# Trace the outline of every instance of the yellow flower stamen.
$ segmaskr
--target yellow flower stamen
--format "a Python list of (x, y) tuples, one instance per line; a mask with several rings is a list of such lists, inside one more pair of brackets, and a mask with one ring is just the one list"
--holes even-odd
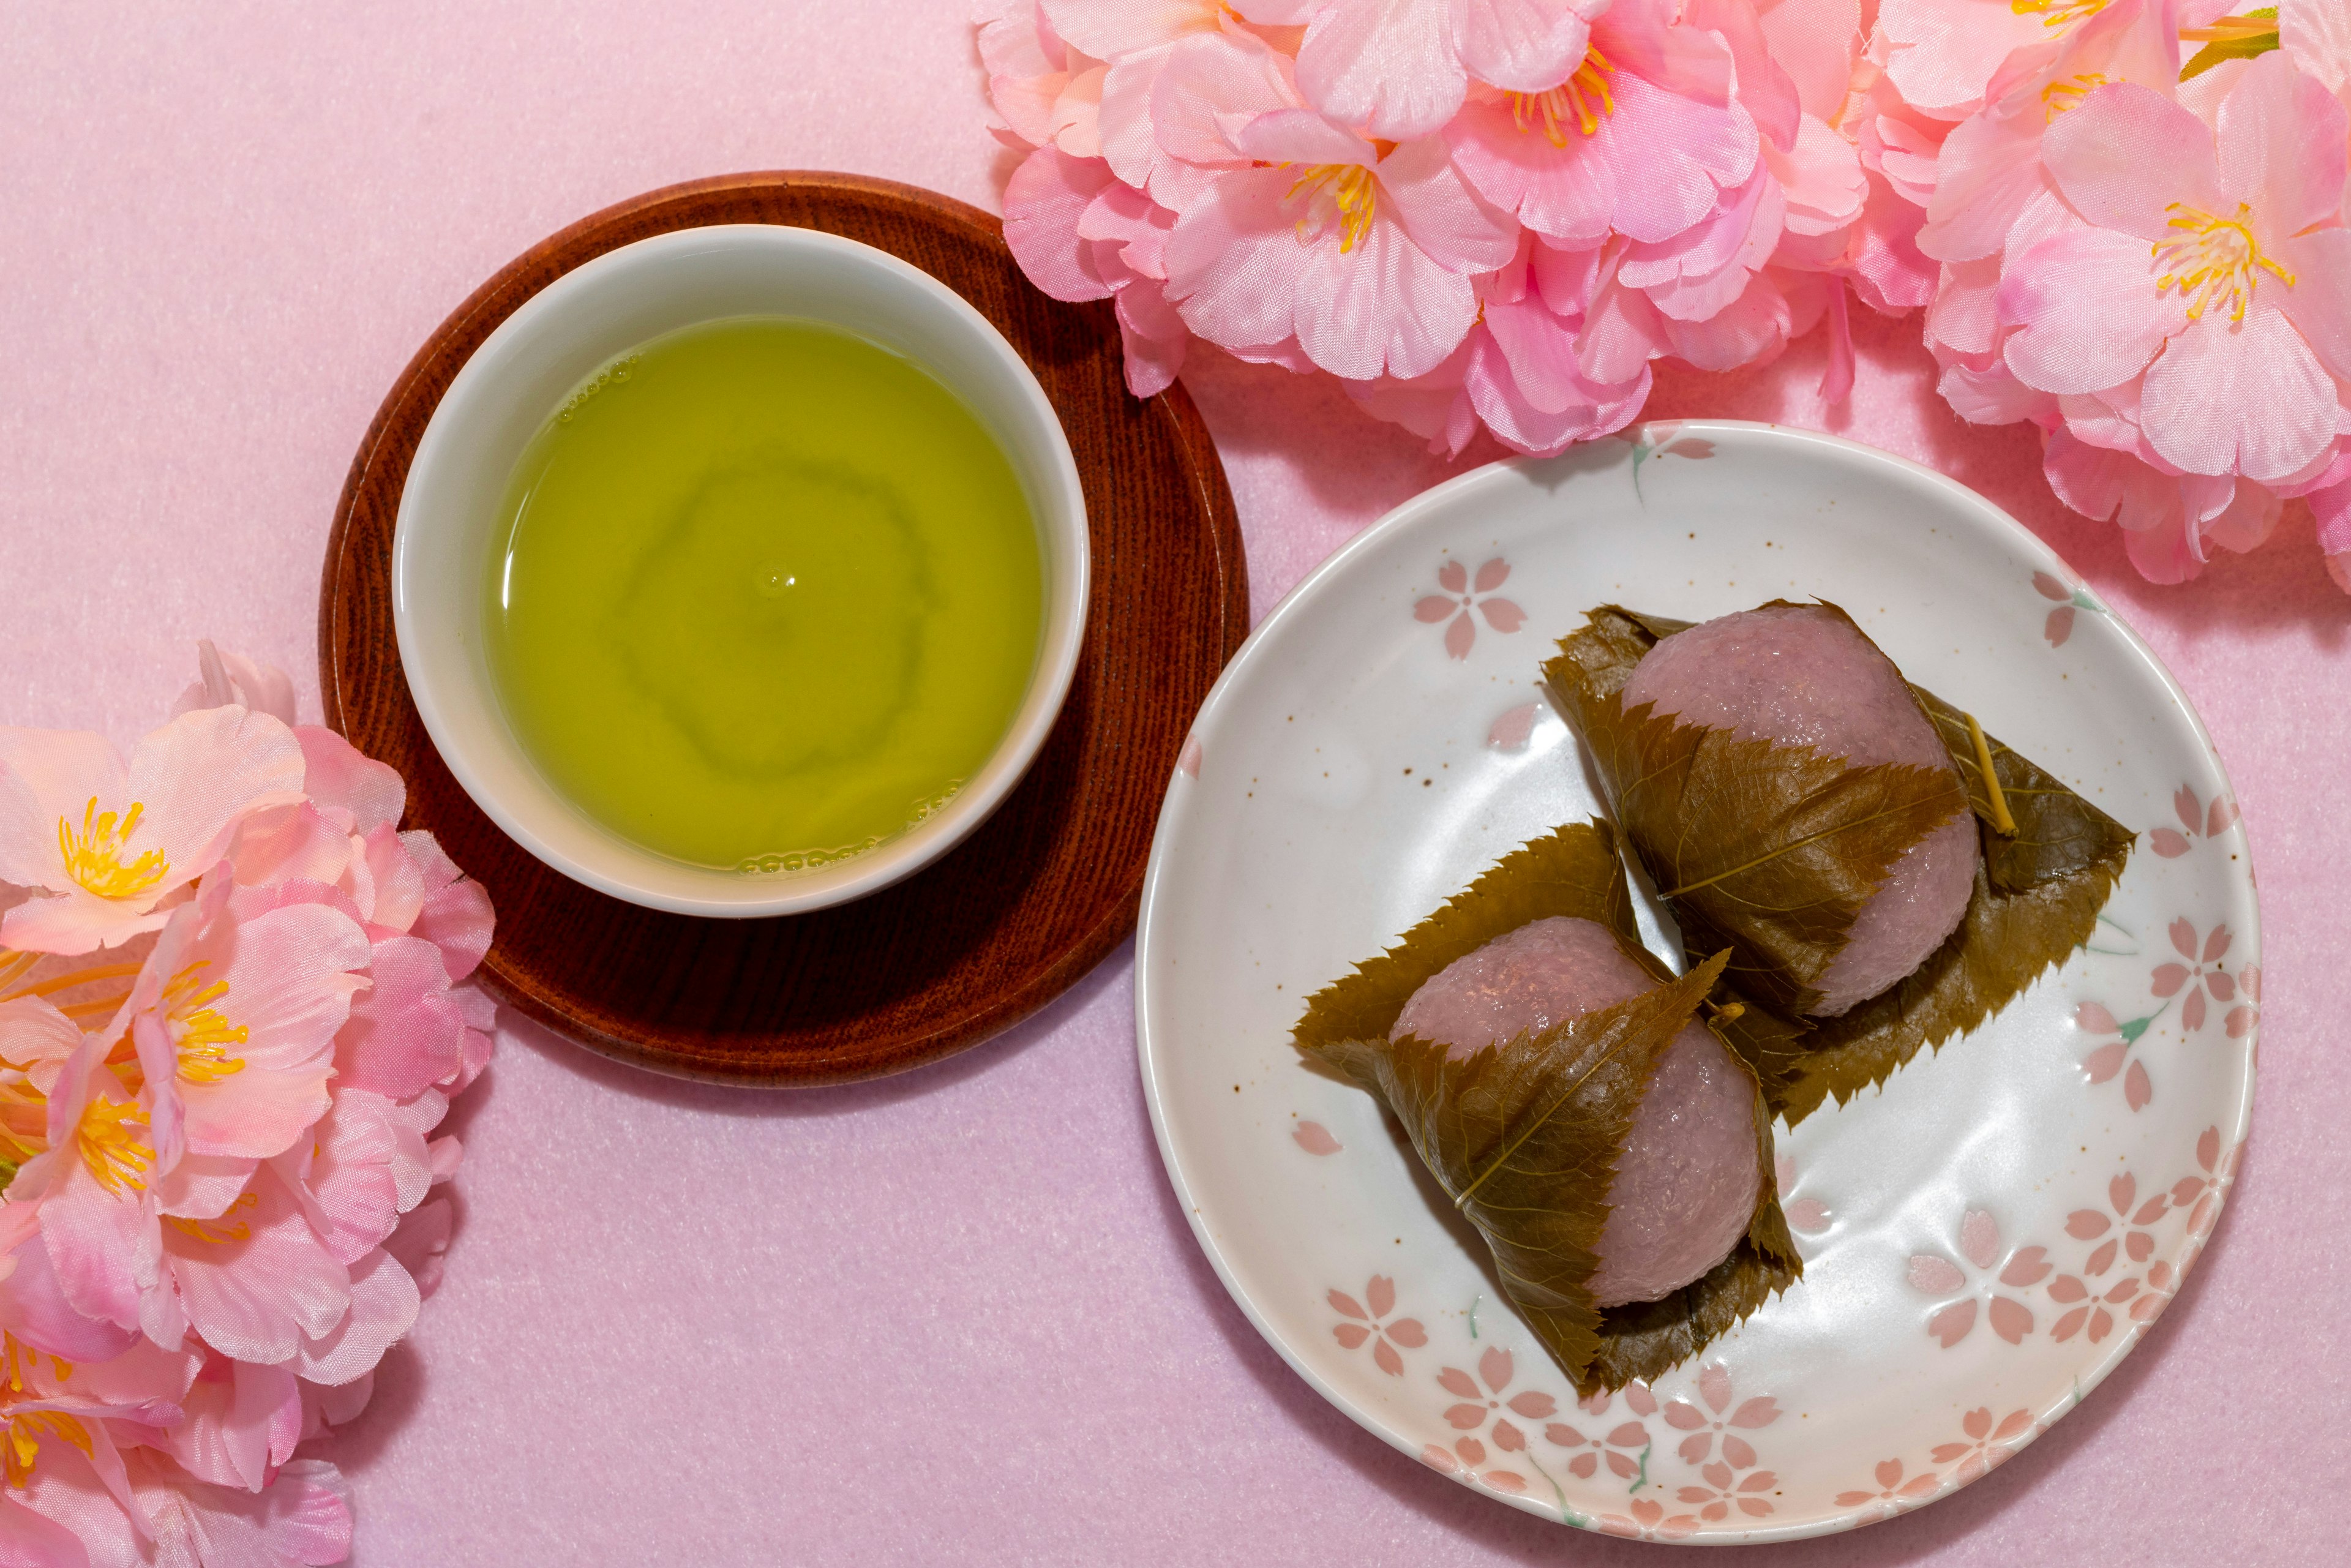
[(2053, 30), (2065, 28), (2095, 16), (2105, 8), (2111, 0), (2011, 0), (2011, 10), (2016, 16), (2041, 15), (2045, 27)]
[(163, 1223), (198, 1241), (219, 1245), (248, 1239), (251, 1233), (250, 1225), (242, 1219), (230, 1223), (227, 1217), (240, 1210), (257, 1207), (258, 1197), (248, 1190), (234, 1201), (221, 1218), (213, 1220), (193, 1219), (169, 1216), (162, 1217)]
[(2262, 252), (2251, 227), (2251, 206), (2241, 202), (2234, 215), (2224, 218), (2176, 202), (2167, 204), (2170, 228), (2184, 231), (2182, 237), (2152, 244), (2151, 254), (2167, 270), (2156, 278), (2158, 296), (2177, 287), (2191, 322), (2218, 303), (2227, 302), (2231, 322), (2241, 321), (2256, 289), (2259, 273), (2265, 270), (2289, 288), (2295, 286), (2296, 276)]
[(1564, 148), (1568, 143), (1563, 123), (1571, 118), (1585, 138), (1597, 133), (1602, 119), (1614, 110), (1608, 78), (1617, 68), (1594, 47), (1565, 83), (1538, 94), (1509, 93), (1514, 121), (1522, 135), (1535, 129), (1532, 120), (1539, 116), (1543, 133), (1554, 147)]
[(2102, 73), (2089, 72), (2051, 83), (2042, 90), (2041, 97), (2044, 105), (2044, 122), (2052, 121), (2060, 115), (2079, 106), (2087, 95), (2097, 88), (2110, 84), (2110, 78)]
[(248, 1026), (232, 1025), (210, 1004), (228, 995), (226, 981), (203, 982), (201, 972), (209, 967), (209, 960), (198, 960), (179, 970), (165, 986), (162, 998), (166, 1015), (180, 1030), (176, 1044), (179, 1076), (192, 1082), (214, 1083), (244, 1069), (244, 1060), (228, 1056), (228, 1047), (248, 1042)]
[(2271, 38), (2280, 35), (2281, 26), (2276, 9), (2272, 6), (2265, 15), (2259, 12), (2221, 17), (2204, 26), (2181, 29), (2180, 37), (2187, 40), (2210, 43), (2242, 43)]
[(76, 1132), (82, 1159), (94, 1178), (110, 1193), (120, 1196), (127, 1190), (142, 1190), (155, 1157), (152, 1147), (133, 1135), (131, 1127), (146, 1127), (145, 1115), (136, 1102), (93, 1098), (86, 1107)]
[[(11, 1333), (0, 1333), (0, 1386), (18, 1395), (26, 1391), (26, 1377), (37, 1375), (37, 1365), (45, 1354), (25, 1344)], [(49, 1354), (55, 1377), (60, 1382), (70, 1380), (74, 1364)]]
[(1341, 253), (1347, 254), (1364, 240), (1374, 219), (1377, 183), (1370, 168), (1354, 164), (1327, 164), (1308, 167), (1285, 195), (1286, 202), (1305, 195), (1310, 204), (1308, 213), (1298, 220), (1297, 230), (1301, 239), (1313, 239), (1327, 230), (1331, 216), (1335, 214), (1341, 237)]
[(78, 836), (67, 818), (58, 819), (58, 842), (68, 874), (78, 883), (99, 896), (113, 899), (132, 899), (152, 889), (169, 874), (169, 862), (160, 851), (149, 849), (126, 864), (127, 844), (141, 824), (144, 806), (135, 801), (119, 821), (116, 812), (99, 812), (97, 798), (92, 797), (87, 805), (81, 831)]
[(5, 1447), (5, 1472), (9, 1485), (21, 1489), (29, 1482), (44, 1436), (59, 1437), (89, 1456), (91, 1452), (91, 1439), (86, 1427), (76, 1416), (57, 1411), (37, 1411), (8, 1416), (5, 1439), (0, 1439), (0, 1447)]

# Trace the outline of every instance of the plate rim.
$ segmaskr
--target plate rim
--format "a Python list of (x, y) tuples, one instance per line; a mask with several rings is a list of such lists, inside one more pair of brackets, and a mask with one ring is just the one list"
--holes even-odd
[[(1228, 1294), (1280, 1359), (1327, 1403), (1417, 1465), (1417, 1440), (1392, 1430), (1301, 1362), (1240, 1283), (1210, 1231), (1173, 1147), (1151, 1030), (1151, 952), (1163, 880), (1173, 857), (1174, 795), (1163, 801), (1144, 883), (1136, 934), (1134, 1003), (1138, 1061), (1155, 1147), (1191, 1231)], [(1514, 456), (1480, 465), (1405, 499), (1323, 559), (1260, 620), (1221, 673), (1192, 720), (1195, 736), (1267, 655), (1275, 630), (1304, 612), (1301, 607), (1385, 540), (1414, 527), (1423, 516), (1499, 477), (1586, 456), (1600, 469), (1625, 460), (1595, 441), (1552, 458)], [(2071, 580), (2074, 572), (2052, 547), (1994, 502), (1948, 476), (1907, 457), (1832, 434), (1762, 422), (1709, 419), (1639, 422), (1608, 442), (1639, 455), (1683, 436), (1759, 438), (1826, 455), (1828, 461), (1878, 465), (1926, 482), (1997, 534), (2021, 546), (2038, 569)], [(1702, 1532), (1660, 1544), (1719, 1547), (1771, 1544), (1844, 1532), (1886, 1518), (1861, 1507), (1798, 1522), (1711, 1534)], [(2235, 786), (2203, 720), (2178, 680), (2127, 620), (2107, 612), (2129, 653), (2152, 674), (2189, 724), (2232, 800)], [(2035, 1410), (2032, 1428), (2008, 1450), (2020, 1453), (2104, 1383), (2144, 1336), (2123, 1334), (2075, 1382), (2074, 1392), (2048, 1410)], [(2246, 1051), (2241, 1073), (2241, 1092), (2228, 1145), (2239, 1147), (2249, 1138), (2257, 1080), (2257, 1051)], [(2242, 879), (2249, 915), (2246, 934), (2256, 955), (2262, 950), (2258, 887), (2248, 845)], [(1491, 1500), (1557, 1524), (1563, 1522), (1534, 1501), (1473, 1488)], [(1939, 1490), (1917, 1507), (1944, 1500), (1981, 1478), (1980, 1473)], [(2229, 1188), (2218, 1192), (2214, 1230), (2228, 1209)]]

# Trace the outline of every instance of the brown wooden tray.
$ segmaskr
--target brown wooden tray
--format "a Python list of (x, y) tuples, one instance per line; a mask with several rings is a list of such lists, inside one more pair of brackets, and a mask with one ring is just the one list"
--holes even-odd
[[(1246, 570), (1232, 499), (1206, 427), (1180, 385), (1145, 402), (1124, 390), (1118, 329), (1109, 304), (1072, 306), (1042, 296), (1019, 273), (993, 215), (951, 199), (890, 182), (833, 173), (781, 172), (724, 176), (662, 189), (603, 210), (540, 243), (490, 279), (447, 319), (398, 379), (357, 451), (323, 564), (319, 641), (326, 722), (408, 778), (407, 827), (426, 829), (491, 892), (499, 919), (482, 974), (500, 999), (594, 1050), (667, 1074), (752, 1085), (800, 1085), (854, 1080), (901, 1071), (974, 1045), (1036, 1010), (1081, 977), (1132, 930), (1156, 814), (1196, 709), (1249, 628)], [(905, 883), (820, 914), (758, 920), (709, 920), (648, 911), (589, 890), (540, 863), (496, 828), (457, 785), (428, 739), (403, 678), (393, 633), (389, 567), (394, 520), (408, 465), (436, 402), (470, 354), (524, 300), (563, 273), (618, 246), (678, 228), (746, 221), (819, 228), (888, 250), (941, 278), (988, 318), (1028, 361), (1064, 423), (1082, 480), (1092, 541), (1092, 594), (1082, 653), (1063, 713), (1025, 779), (987, 823), (950, 854)]]

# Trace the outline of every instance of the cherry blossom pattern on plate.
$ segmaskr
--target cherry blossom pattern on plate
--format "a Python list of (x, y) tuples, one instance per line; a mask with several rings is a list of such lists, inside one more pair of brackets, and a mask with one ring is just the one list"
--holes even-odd
[(2032, 584), (2037, 593), (2054, 604), (2044, 622), (2044, 637), (2053, 648), (2062, 647), (2070, 637), (2074, 629), (2077, 612), (2084, 611), (2097, 614), (2108, 613), (2105, 607), (2084, 589), (2068, 583), (2056, 575), (2037, 570), (2032, 577)]
[[(1643, 1418), (1656, 1416), (1659, 1405), (1648, 1386), (1635, 1382), (1620, 1392), (1627, 1412), (1635, 1418), (1595, 1424), (1589, 1435), (1583, 1427), (1564, 1422), (1551, 1422), (1543, 1427), (1544, 1437), (1552, 1445), (1573, 1452), (1564, 1468), (1580, 1479), (1591, 1479), (1604, 1462), (1615, 1477), (1632, 1483), (1630, 1490), (1636, 1492), (1647, 1483), (1646, 1468), (1653, 1439)], [(1602, 1394), (1579, 1401), (1576, 1407), (1591, 1417), (1606, 1417), (1619, 1395)]]
[(1425, 1445), (1422, 1456), (1423, 1463), (1466, 1482), (1478, 1482), (1501, 1492), (1516, 1494), (1527, 1491), (1526, 1479), (1513, 1471), (1499, 1469), (1480, 1470), (1489, 1458), (1485, 1444), (1473, 1435), (1457, 1437), (1449, 1448), (1434, 1442)]
[(1479, 1356), (1477, 1376), (1456, 1367), (1444, 1367), (1437, 1379), (1458, 1401), (1444, 1412), (1445, 1420), (1457, 1431), (1486, 1436), (1499, 1450), (1523, 1454), (1527, 1446), (1526, 1433), (1508, 1416), (1512, 1413), (1528, 1421), (1543, 1421), (1556, 1414), (1559, 1406), (1553, 1396), (1531, 1389), (1505, 1396), (1515, 1373), (1515, 1361), (1511, 1352), (1489, 1347)]
[(1990, 1211), (1971, 1207), (1963, 1214), (1958, 1235), (1958, 1250), (1981, 1277), (1971, 1285), (1970, 1271), (1943, 1253), (1917, 1253), (1909, 1258), (1906, 1274), (1911, 1288), (1929, 1297), (1949, 1297), (1965, 1291), (1966, 1294), (1936, 1308), (1927, 1319), (1926, 1331), (1947, 1349), (1956, 1346), (1971, 1332), (1981, 1312), (1995, 1334), (2013, 1346), (2033, 1332), (2036, 1320), (2029, 1308), (2004, 1291), (2023, 1291), (2051, 1274), (2046, 1248), (2030, 1245), (2007, 1255), (2003, 1263), (1999, 1226)]
[(1337, 1289), (1330, 1290), (1326, 1298), (1331, 1307), (1346, 1320), (1332, 1326), (1333, 1337), (1350, 1352), (1370, 1343), (1374, 1363), (1384, 1374), (1401, 1377), (1405, 1368), (1397, 1348), (1418, 1350), (1427, 1343), (1426, 1330), (1416, 1318), (1389, 1319), (1396, 1305), (1393, 1278), (1377, 1274), (1367, 1281), (1364, 1302)]
[(2191, 785), (2183, 784), (2174, 796), (2175, 811), (2183, 827), (2178, 830), (2166, 826), (2151, 829), (2148, 835), (2151, 850), (2161, 858), (2178, 858), (2188, 853), (2195, 838), (2218, 839), (2238, 821), (2240, 814), (2235, 802), (2224, 796), (2216, 796), (2208, 808)]
[(1680, 435), (1681, 421), (1667, 421), (1645, 423), (1632, 443), (1632, 477), (1636, 495), (1640, 495), (1641, 468), (1652, 458), (1675, 456), (1696, 460), (1710, 459), (1715, 454), (1714, 442), (1701, 437), (1684, 437)]
[(1962, 1419), (1963, 1441), (1938, 1445), (1931, 1452), (1936, 1465), (1957, 1465), (1949, 1476), (1954, 1486), (1965, 1486), (1984, 1476), (2011, 1457), (2020, 1442), (2032, 1433), (2034, 1423), (2032, 1414), (2026, 1409), (2016, 1409), (1994, 1423), (1991, 1407), (1984, 1406), (1967, 1413)]
[(1775, 1511), (1767, 1495), (1779, 1485), (1771, 1470), (1756, 1469), (1761, 1457), (1741, 1432), (1760, 1430), (1776, 1422), (1781, 1414), (1774, 1396), (1755, 1396), (1735, 1404), (1732, 1375), (1718, 1362), (1701, 1370), (1698, 1390), (1705, 1409), (1678, 1399), (1666, 1406), (1663, 1415), (1669, 1425), (1687, 1434), (1676, 1449), (1684, 1462), (1698, 1469), (1699, 1484), (1686, 1484), (1677, 1490), (1677, 1501), (1695, 1508), (1701, 1522), (1719, 1522), (1734, 1511), (1759, 1519)]
[(1302, 1120), (1292, 1129), (1291, 1136), (1296, 1145), (1311, 1155), (1326, 1156), (1342, 1152), (1343, 1146), (1329, 1130), (1317, 1121)]
[(2196, 926), (2183, 916), (2171, 922), (2168, 932), (2174, 948), (2186, 961), (2157, 965), (2151, 975), (2151, 993), (2159, 998), (2180, 997), (2182, 1029), (2189, 1033), (2200, 1030), (2208, 1015), (2206, 998), (2224, 1007), (2236, 1000), (2236, 980), (2220, 966), (2233, 939), (2226, 925), (2216, 925), (2199, 942)]
[(1490, 726), (1486, 740), (1487, 746), (1499, 751), (1510, 752), (1524, 750), (1530, 743), (1534, 727), (1540, 716), (1542, 704), (1529, 702), (1513, 706), (1498, 716)]
[[(2095, 1243), (2076, 1273), (2062, 1273), (2048, 1285), (2050, 1299), (2064, 1309), (2050, 1331), (2052, 1340), (2063, 1343), (2081, 1333), (2092, 1345), (2102, 1342), (2124, 1316), (2141, 1323), (2153, 1321), (2176, 1283), (2172, 1264), (2154, 1258), (2157, 1243), (2151, 1229), (2169, 1209), (2168, 1195), (2159, 1191), (2141, 1203), (2136, 1176), (2126, 1171), (2110, 1180), (2106, 1196), (2111, 1213), (2094, 1208), (2076, 1209), (2067, 1216), (2066, 1231), (2074, 1240)], [(2124, 1271), (2113, 1273), (2118, 1261)]]
[(2229, 1009), (2225, 1019), (2225, 1032), (2230, 1039), (2241, 1040), (2257, 1037), (2261, 978), (2261, 967), (2249, 965), (2241, 969), (2235, 977), (2238, 994), (2238, 1002)]
[(2173, 1291), (2197, 1259), (2218, 1219), (2225, 1194), (2233, 1182), (2243, 1146), (2241, 1141), (2221, 1151), (2220, 1128), (2210, 1125), (2199, 1138), (2194, 1154), (2201, 1173), (2184, 1177), (2173, 1185), (2168, 1195), (2172, 1209), (2189, 1213), (2186, 1236), (2188, 1244), (2179, 1260)]
[(1782, 1199), (1783, 1214), (1791, 1228), (1801, 1235), (1816, 1235), (1827, 1229), (1832, 1222), (1832, 1212), (1824, 1201), (1813, 1196), (1792, 1196), (1799, 1184), (1797, 1168), (1792, 1157), (1782, 1155), (1777, 1157), (1775, 1168), (1778, 1191)]
[(2133, 1113), (2142, 1110), (2153, 1098), (2152, 1080), (2142, 1060), (2130, 1060), (2126, 1067), (2126, 1057), (2147, 1030), (2172, 1005), (2168, 1000), (2155, 1013), (2118, 1021), (2110, 1009), (2097, 1002), (2084, 1002), (2075, 1011), (2074, 1023), (2084, 1032), (2100, 1040), (2081, 1064), (2090, 1085), (2105, 1084), (2121, 1074), (2126, 1103)]
[(1511, 569), (1506, 560), (1499, 557), (1489, 559), (1479, 567), (1473, 582), (1461, 560), (1447, 559), (1437, 570), (1437, 584), (1443, 592), (1422, 597), (1414, 604), (1414, 618), (1425, 623), (1447, 622), (1444, 642), (1447, 653), (1457, 661), (1468, 658), (1478, 632), (1473, 610), (1496, 632), (1508, 634), (1517, 631), (1525, 623), (1526, 612), (1512, 601), (1493, 594), (1508, 579)]
[(1609, 1514), (1599, 1516), (1595, 1523), (1601, 1532), (1627, 1539), (1675, 1542), (1687, 1538), (1698, 1529), (1701, 1521), (1689, 1512), (1668, 1514), (1663, 1506), (1652, 1500), (1641, 1500), (1632, 1502), (1629, 1515)]
[(1941, 1489), (1941, 1477), (1932, 1470), (1907, 1477), (1905, 1462), (1897, 1458), (1878, 1461), (1873, 1472), (1877, 1490), (1852, 1490), (1837, 1493), (1834, 1500), (1838, 1507), (1864, 1511), (1856, 1523), (1881, 1522), (1931, 1498)]

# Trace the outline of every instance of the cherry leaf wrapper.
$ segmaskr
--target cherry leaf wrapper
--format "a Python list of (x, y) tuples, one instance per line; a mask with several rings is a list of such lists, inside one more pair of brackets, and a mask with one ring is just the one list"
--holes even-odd
[[(1656, 1062), (1719, 982), (1724, 958), (1718, 955), (1676, 978), (1639, 946), (1621, 856), (1612, 829), (1599, 821), (1566, 826), (1512, 852), (1387, 950), (1311, 998), (1293, 1038), (1308, 1059), (1384, 1099), (1426, 1166), (1489, 1245), (1500, 1287), (1575, 1385), (1587, 1396), (1656, 1377), (1689, 1357), (1799, 1277), (1802, 1265), (1777, 1199), (1771, 1115), (1759, 1087), (1754, 1102), (1759, 1197), (1746, 1232), (1728, 1255), (1701, 1279), (1657, 1301), (1601, 1309), (1589, 1286), (1610, 1208), (1604, 1196)], [(1407, 1000), (1431, 976), (1499, 936), (1554, 915), (1596, 921), (1614, 933), (1624, 950), (1663, 983), (1632, 998), (1465, 1055), (1414, 1036), (1387, 1038)]]
[[(1632, 846), (1676, 913), (1688, 953), (1732, 947), (1718, 1030), (1759, 1076), (1772, 1113), (1794, 1125), (1833, 1095), (1841, 1103), (1884, 1081), (1918, 1051), (1973, 1030), (2090, 938), (2136, 837), (2045, 770), (1988, 735), (1982, 737), (2000, 794), (1988, 790), (1970, 716), (1915, 684), (1909, 688), (1943, 742), (1978, 824), (1980, 851), (1974, 888), (1958, 929), (1907, 977), (1835, 1019), (1805, 1017), (1806, 986), (1840, 951), (1855, 911), (1899, 855), (1957, 809), (1949, 775), (1892, 765), (1856, 768), (1803, 747), (1692, 737), (1693, 727), (1623, 709), (1617, 695), (1649, 648), (1691, 623), (1602, 606), (1544, 667), (1554, 698), (1583, 737)], [(1708, 866), (1740, 867), (1739, 875), (1707, 883)]]

